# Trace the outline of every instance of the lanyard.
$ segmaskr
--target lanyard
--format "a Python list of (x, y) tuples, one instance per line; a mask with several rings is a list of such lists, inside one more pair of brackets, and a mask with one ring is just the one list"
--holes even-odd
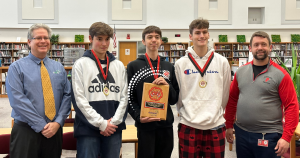
[(100, 62), (99, 59), (95, 53), (94, 50), (91, 50), (93, 54), (96, 59), (97, 62), (96, 63), (98, 66), (99, 71), (101, 72), (101, 76), (103, 77), (105, 84), (106, 82), (106, 80), (108, 75), (109, 63), (109, 59), (107, 55), (106, 54), (107, 61), (107, 65), (106, 74), (105, 74)]
[(147, 53), (145, 53), (145, 55), (147, 59), (149, 65), (152, 70), (153, 75), (156, 80), (158, 77), (160, 62), (160, 56), (158, 56), (157, 61), (158, 59), (157, 66), (157, 73), (155, 73), (153, 66)]
[(214, 56), (214, 52), (212, 52), (205, 64), (203, 68), (200, 67), (191, 54), (190, 52), (188, 55), (188, 56), (190, 60), (199, 72), (202, 77), (203, 77), (206, 71), (212, 60)]

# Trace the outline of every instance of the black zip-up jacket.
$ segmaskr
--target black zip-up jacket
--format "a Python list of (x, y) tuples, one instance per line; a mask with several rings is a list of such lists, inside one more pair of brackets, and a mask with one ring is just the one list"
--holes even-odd
[[(146, 130), (144, 131), (154, 130), (160, 128), (172, 127), (173, 121), (174, 123), (174, 118), (170, 104), (172, 105), (176, 104), (178, 100), (179, 90), (178, 84), (176, 79), (174, 67), (170, 62), (164, 61), (164, 57), (160, 57), (160, 62), (159, 77), (163, 77), (169, 84), (169, 96), (167, 110), (167, 116), (166, 120), (156, 121), (155, 122), (143, 123), (140, 122), (140, 116), (141, 104), (143, 92), (143, 86), (144, 82), (151, 83), (155, 80), (151, 69), (146, 60), (145, 55), (143, 55), (138, 57), (135, 61), (130, 62), (127, 66), (128, 80), (129, 85), (128, 88), (128, 93), (129, 97), (128, 102), (128, 111), (132, 117), (135, 121), (135, 126), (140, 130)], [(155, 71), (157, 69), (157, 59), (154, 61), (150, 59)]]

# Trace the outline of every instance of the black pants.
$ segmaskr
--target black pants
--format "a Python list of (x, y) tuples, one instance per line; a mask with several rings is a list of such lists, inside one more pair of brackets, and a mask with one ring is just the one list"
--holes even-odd
[(10, 157), (13, 158), (59, 158), (61, 157), (62, 147), (62, 128), (59, 128), (57, 132), (53, 137), (49, 138), (49, 139), (45, 137), (40, 133), (36, 133), (30, 126), (22, 124), (23, 125), (15, 123), (12, 129), (10, 141)]
[(173, 130), (172, 126), (167, 128), (158, 129), (151, 131), (142, 131), (138, 129), (137, 138), (138, 136), (138, 158), (170, 158), (171, 156), (174, 145)]

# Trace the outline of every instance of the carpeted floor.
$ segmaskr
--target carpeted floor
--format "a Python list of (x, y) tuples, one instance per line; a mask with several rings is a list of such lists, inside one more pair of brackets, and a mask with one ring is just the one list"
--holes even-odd
[[(11, 109), (8, 98), (0, 98), (0, 128), (10, 128), (11, 126), (11, 122), (12, 118), (10, 117), (11, 113)], [(177, 127), (179, 119), (177, 116), (177, 111), (175, 106), (172, 106), (173, 113), (175, 114), (174, 116), (175, 120), (173, 125), (174, 133), (174, 147), (171, 158), (178, 158), (178, 146)], [(134, 145), (130, 143), (126, 143), (122, 144), (122, 158), (134, 158)], [(229, 152), (228, 143), (226, 143), (225, 152), (225, 158), (236, 158), (235, 149), (235, 145), (233, 145), (233, 150)], [(73, 151), (63, 150), (62, 158), (75, 158), (76, 156), (76, 151)], [(132, 119), (130, 115), (129, 114), (126, 120), (126, 124), (131, 125), (135, 124), (133, 119)], [(0, 154), (0, 158), (4, 157), (6, 155)]]

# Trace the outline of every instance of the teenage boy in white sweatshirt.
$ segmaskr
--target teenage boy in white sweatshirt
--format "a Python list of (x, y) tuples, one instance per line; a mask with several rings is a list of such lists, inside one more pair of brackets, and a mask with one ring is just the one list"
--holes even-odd
[(99, 156), (102, 158), (119, 158), (122, 141), (122, 132), (126, 127), (125, 122), (127, 103), (127, 75), (123, 63), (116, 59), (108, 50), (110, 40), (113, 36), (113, 29), (107, 24), (100, 22), (94, 22), (89, 29), (89, 39), (92, 45), (92, 49), (86, 51), (82, 57), (76, 61), (72, 69), (72, 102), (76, 113), (74, 127), (74, 135), (77, 139), (77, 158), (96, 158)]
[(178, 128), (178, 130), (180, 158), (212, 157), (217, 158), (224, 158), (225, 142), (225, 120), (223, 116), (225, 107), (227, 103), (229, 95), (229, 90), (231, 78), (231, 73), (229, 64), (226, 58), (217, 53), (213, 52), (216, 51), (208, 46), (209, 32), (209, 21), (202, 19), (196, 19), (190, 23), (189, 29), (190, 33), (189, 37), (193, 44), (194, 45), (186, 50), (186, 55), (180, 59), (175, 64), (175, 72), (180, 91), (177, 107), (180, 117)]

